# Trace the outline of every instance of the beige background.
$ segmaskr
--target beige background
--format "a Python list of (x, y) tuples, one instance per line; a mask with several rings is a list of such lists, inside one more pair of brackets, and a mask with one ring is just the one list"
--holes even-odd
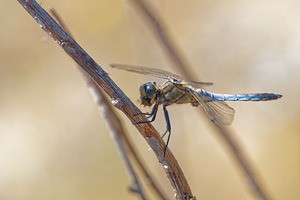
[[(130, 183), (105, 125), (103, 118), (99, 116), (96, 107), (73, 62), (39, 27), (35, 22), (16, 1), (0, 1), (0, 141), (0, 200), (67, 199), (136, 199), (126, 190)], [(300, 80), (300, 22), (300, 3), (294, 0), (230, 1), (202, 1), (156, 0), (151, 1), (166, 22), (173, 37), (201, 81), (210, 81), (215, 83), (208, 91), (223, 93), (260, 92), (272, 92), (284, 94), (284, 98), (278, 101), (257, 103), (245, 102), (233, 102), (229, 104), (236, 109), (235, 120), (230, 128), (244, 147), (262, 179), (267, 189), (275, 199), (300, 200), (300, 94), (299, 90)], [(41, 3), (44, 8), (55, 7), (68, 25), (80, 45), (110, 74), (112, 78), (135, 103), (138, 98), (138, 85), (151, 79), (135, 74), (109, 69), (109, 63), (128, 63), (163, 68), (171, 71), (171, 67), (153, 34), (140, 15), (125, 1), (107, 0), (76, 1), (72, 0), (45, 0)], [(182, 167), (194, 193), (200, 199), (255, 199), (247, 185), (245, 178), (228, 152), (225, 146), (197, 110), (189, 105), (169, 107), (173, 132), (170, 147)], [(171, 198), (174, 194), (161, 167), (143, 139), (122, 113), (119, 113), (140, 153), (159, 182)], [(162, 133), (165, 127), (163, 116), (160, 112), (154, 125)]]

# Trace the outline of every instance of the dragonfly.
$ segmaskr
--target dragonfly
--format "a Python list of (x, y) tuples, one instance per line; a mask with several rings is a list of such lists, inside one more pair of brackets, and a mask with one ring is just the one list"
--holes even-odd
[(156, 118), (159, 105), (162, 105), (166, 124), (166, 130), (161, 137), (163, 138), (168, 133), (166, 144), (164, 148), (164, 153), (162, 161), (164, 160), (165, 154), (169, 143), (171, 132), (170, 118), (166, 107), (175, 104), (185, 104), (190, 103), (193, 107), (201, 106), (204, 110), (211, 121), (219, 125), (230, 125), (234, 119), (235, 110), (224, 101), (265, 101), (276, 100), (282, 97), (282, 94), (266, 93), (231, 94), (220, 94), (209, 92), (197, 86), (203, 86), (212, 85), (212, 83), (206, 82), (194, 82), (196, 81), (189, 82), (177, 75), (170, 72), (159, 69), (137, 66), (115, 64), (111, 64), (110, 67), (136, 73), (158, 77), (167, 80), (161, 85), (159, 85), (154, 82), (148, 82), (140, 86), (139, 90), (140, 94), (141, 104), (145, 106), (153, 107), (150, 113), (140, 113), (152, 119), (142, 122), (138, 122), (138, 124), (143, 123), (152, 123)]

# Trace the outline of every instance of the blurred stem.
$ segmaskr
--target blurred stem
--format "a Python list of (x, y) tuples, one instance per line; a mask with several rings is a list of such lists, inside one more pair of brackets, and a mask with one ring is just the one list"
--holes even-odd
[(140, 197), (140, 199), (144, 200), (146, 199), (142, 188), (140, 183), (127, 154), (127, 152), (125, 148), (125, 144), (122, 140), (122, 136), (126, 135), (123, 128), (120, 120), (117, 116), (115, 112), (113, 110), (110, 103), (109, 103), (104, 95), (104, 94), (99, 87), (96, 87), (96, 84), (91, 79), (86, 76), (84, 76), (88, 79), (86, 82), (90, 88), (93, 98), (97, 105), (99, 110), (104, 118), (105, 118), (111, 134), (111, 138), (112, 138), (115, 144), (126, 169), (129, 177), (134, 186), (130, 188), (131, 190), (132, 191), (138, 193)]
[[(138, 124), (148, 119), (145, 116), (140, 114), (141, 112), (120, 89), (112, 80), (104, 70), (90, 57), (68, 33), (62, 29), (52, 17), (34, 0), (17, 0), (23, 7), (34, 19), (47, 34), (54, 39), (54, 40), (68, 55), (74, 59), (77, 63), (102, 90), (109, 96), (114, 106), (122, 111), (135, 126), (152, 149), (160, 162), (164, 153), (164, 149), (165, 145), (158, 133), (151, 124)], [(175, 158), (168, 148), (166, 154), (164, 161), (161, 164), (174, 190), (177, 197), (181, 199), (188, 199), (195, 198), (192, 193), (188, 183), (182, 171)]]
[[(147, 21), (150, 27), (154, 32), (163, 48), (166, 52), (168, 57), (174, 65), (171, 65), (178, 71), (179, 71), (184, 78), (189, 81), (194, 80), (200, 80), (195, 77), (195, 73), (189, 73), (190, 67), (186, 64), (184, 56), (180, 52), (176, 47), (176, 46), (167, 30), (167, 29), (162, 20), (158, 15), (145, 0), (131, 0), (134, 4), (140, 10)], [(212, 123), (209, 121), (215, 127), (217, 134), (221, 137), (223, 142), (229, 147), (231, 155), (233, 156), (242, 171), (247, 177), (249, 187), (254, 192), (256, 196), (263, 200), (271, 199), (270, 197), (259, 180), (260, 178), (256, 175), (255, 177), (254, 169), (250, 163), (249, 159), (244, 150), (242, 150), (242, 146), (238, 140), (234, 137), (230, 130)]]
[(146, 179), (146, 182), (150, 185), (152, 190), (160, 197), (160, 199), (166, 200), (169, 199), (163, 192), (158, 185), (153, 179), (152, 177), (153, 177), (148, 171), (143, 163), (142, 159), (140, 159), (140, 156), (138, 156), (137, 152), (134, 147), (131, 143), (128, 137), (127, 137), (125, 133), (123, 136), (124, 136), (123, 138), (128, 147), (131, 154), (135, 160), (142, 173), (143, 173)]
[[(130, 179), (133, 184), (134, 191), (140, 195), (140, 199), (144, 200), (146, 199), (142, 188), (137, 176), (129, 159), (123, 143), (121, 139), (121, 134), (125, 135), (124, 130), (119, 119), (116, 114), (113, 110), (110, 103), (108, 102), (101, 89), (97, 85), (79, 65), (78, 68), (86, 84), (89, 88), (92, 96), (97, 106), (99, 111), (106, 120), (108, 126), (110, 131), (111, 137), (115, 143), (117, 149), (127, 171), (128, 175)], [(61, 18), (54, 8), (50, 8), (49, 11), (54, 17), (57, 21), (65, 30), (68, 33), (72, 36), (71, 32)]]
[[(167, 199), (166, 195), (161, 191), (144, 165), (143, 162), (137, 154), (136, 150), (131, 143), (123, 126), (121, 121), (106, 98), (104, 93), (90, 77), (82, 69), (79, 65), (78, 68), (81, 73), (86, 84), (89, 88), (92, 96), (100, 112), (105, 119), (110, 130), (111, 136), (123, 161), (123, 162), (131, 180), (135, 186), (131, 189), (139, 194), (141, 199), (145, 199), (145, 196), (143, 190), (135, 172), (133, 168), (127, 153), (126, 148), (127, 147), (140, 168), (141, 168), (142, 172), (146, 178), (146, 183), (149, 184), (151, 189), (156, 193), (159, 198), (164, 200)], [(71, 32), (57, 12), (54, 8), (50, 8), (49, 11), (52, 15), (63, 28), (72, 36)]]
[(196, 74), (190, 71), (191, 69), (188, 64), (186, 60), (183, 56), (178, 56), (182, 54), (176, 46), (166, 29), (164, 24), (160, 17), (154, 11), (145, 1), (141, 0), (131, 0), (139, 9), (146, 18), (143, 18), (149, 22), (148, 24), (149, 24), (156, 35), (162, 47), (165, 51), (167, 56), (173, 65), (172, 65), (180, 74), (186, 80), (196, 80), (194, 75), (192, 74)]

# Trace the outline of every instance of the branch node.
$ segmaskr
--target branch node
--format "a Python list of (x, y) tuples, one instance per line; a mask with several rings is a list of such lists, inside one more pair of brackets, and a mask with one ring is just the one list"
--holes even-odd
[(120, 98), (114, 98), (116, 99), (111, 99), (111, 101), (112, 105), (121, 110), (122, 110), (123, 104), (124, 103), (122, 103)]

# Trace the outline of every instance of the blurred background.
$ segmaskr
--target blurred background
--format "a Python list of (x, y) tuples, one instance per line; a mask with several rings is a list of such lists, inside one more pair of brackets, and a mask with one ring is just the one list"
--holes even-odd
[[(73, 61), (52, 39), (48, 38), (29, 14), (15, 1), (0, 1), (0, 22), (2, 29), (0, 36), (0, 200), (53, 199), (137, 199), (128, 190), (130, 183), (102, 117), (98, 115), (98, 111)], [(206, 89), (212, 92), (225, 93), (270, 92), (283, 94), (283, 98), (277, 101), (253, 103), (249, 102), (229, 102), (230, 106), (235, 108), (236, 114), (234, 121), (230, 128), (249, 157), (266, 190), (275, 199), (300, 200), (300, 94), (299, 90), (300, 82), (300, 2), (293, 0), (232, 1), (156, 0), (150, 2), (164, 20), (174, 40), (201, 81), (213, 81), (214, 85)], [(58, 11), (72, 32), (77, 41), (109, 74), (131, 100), (138, 104), (138, 86), (153, 78), (109, 68), (110, 63), (132, 64), (160, 68), (175, 72), (156, 38), (141, 14), (128, 1), (112, 0), (92, 0), (88, 1), (70, 0), (42, 0), (42, 6), (46, 9), (53, 7)], [(172, 129), (172, 136), (169, 146), (183, 170), (194, 194), (200, 199), (255, 199), (248, 186), (246, 178), (228, 151), (227, 147), (214, 131), (197, 109), (189, 105), (169, 106)], [(165, 192), (173, 199), (173, 191), (159, 163), (145, 141), (124, 115), (118, 111), (120, 117), (143, 158)], [(160, 133), (165, 129), (163, 114), (160, 112), (154, 125)], [(148, 109), (140, 107), (144, 112)]]

